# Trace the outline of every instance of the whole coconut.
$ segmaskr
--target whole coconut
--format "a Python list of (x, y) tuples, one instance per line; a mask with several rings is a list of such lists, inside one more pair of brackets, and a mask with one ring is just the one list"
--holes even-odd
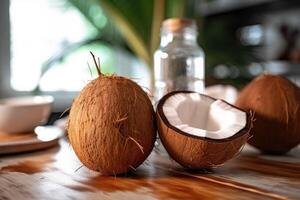
[(126, 78), (113, 75), (108, 77), (100, 74), (100, 76), (88, 84), (80, 93), (78, 97), (74, 100), (70, 113), (68, 127), (68, 134), (70, 142), (77, 156), (84, 165), (93, 170), (101, 172), (104, 175), (113, 175), (125, 173), (131, 169), (138, 167), (149, 155), (153, 148), (156, 136), (155, 115), (152, 105), (146, 93), (134, 82)]
[(281, 76), (269, 75), (264, 74), (255, 79), (242, 90), (236, 102), (236, 106), (237, 106), (245, 110), (254, 112), (255, 119), (252, 131), (253, 136), (249, 141), (250, 144), (266, 153), (275, 154), (282, 154), (287, 152), (300, 143), (300, 90), (296, 85)]

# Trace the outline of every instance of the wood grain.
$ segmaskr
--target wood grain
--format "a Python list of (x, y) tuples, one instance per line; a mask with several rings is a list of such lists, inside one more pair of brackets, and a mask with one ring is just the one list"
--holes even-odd
[(97, 199), (193, 199), (239, 199), (243, 200), (258, 199), (300, 199), (300, 160), (299, 149), (284, 157), (264, 156), (247, 146), (237, 158), (230, 161), (223, 166), (215, 169), (199, 171), (189, 171), (184, 169), (164, 155), (153, 152), (144, 164), (134, 171), (122, 176), (101, 176), (98, 172), (91, 171), (82, 165), (75, 155), (72, 149), (66, 140), (60, 140), (60, 146), (45, 151), (0, 157), (0, 199)]

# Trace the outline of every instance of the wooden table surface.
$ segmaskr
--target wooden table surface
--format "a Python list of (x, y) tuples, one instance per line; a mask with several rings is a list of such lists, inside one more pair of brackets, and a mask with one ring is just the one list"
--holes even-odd
[(82, 165), (75, 155), (71, 147), (65, 139), (62, 139), (59, 146), (47, 150), (23, 154), (3, 156), (0, 157), (0, 200), (12, 199), (16, 200), (37, 199), (57, 199), (61, 200), (76, 199), (128, 199), (132, 200), (137, 199), (141, 200), (164, 199), (231, 199), (238, 200), (249, 199), (253, 200), (266, 199), (300, 199), (300, 147), (294, 150), (286, 156), (270, 156), (262, 155), (258, 152), (250, 147), (246, 146), (241, 154), (221, 167), (216, 169), (203, 171), (188, 171), (183, 169), (167, 157), (163, 155), (153, 152), (144, 164), (139, 167), (136, 171), (125, 176), (111, 177), (105, 177), (96, 172), (90, 171)]

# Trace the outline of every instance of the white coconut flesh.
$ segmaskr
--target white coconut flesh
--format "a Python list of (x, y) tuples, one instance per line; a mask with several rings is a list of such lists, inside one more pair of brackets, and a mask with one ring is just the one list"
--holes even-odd
[(207, 96), (196, 93), (176, 93), (166, 99), (163, 105), (163, 112), (168, 121), (172, 126), (177, 128), (183, 132), (191, 135), (213, 139), (225, 139), (230, 137), (236, 134), (246, 126), (247, 121), (246, 117), (246, 113), (240, 110), (221, 100), (215, 100)]

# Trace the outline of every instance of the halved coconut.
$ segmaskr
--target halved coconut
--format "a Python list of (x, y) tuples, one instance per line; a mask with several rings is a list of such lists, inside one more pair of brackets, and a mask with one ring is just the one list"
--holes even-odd
[(202, 168), (208, 168), (221, 165), (238, 153), (241, 148), (247, 141), (250, 135), (249, 131), (252, 125), (251, 117), (245, 112), (222, 100), (217, 100), (211, 97), (198, 93), (186, 91), (176, 91), (168, 94), (159, 101), (157, 108), (157, 120), (160, 138), (164, 146), (171, 157), (180, 164), (186, 167), (195, 169)]

